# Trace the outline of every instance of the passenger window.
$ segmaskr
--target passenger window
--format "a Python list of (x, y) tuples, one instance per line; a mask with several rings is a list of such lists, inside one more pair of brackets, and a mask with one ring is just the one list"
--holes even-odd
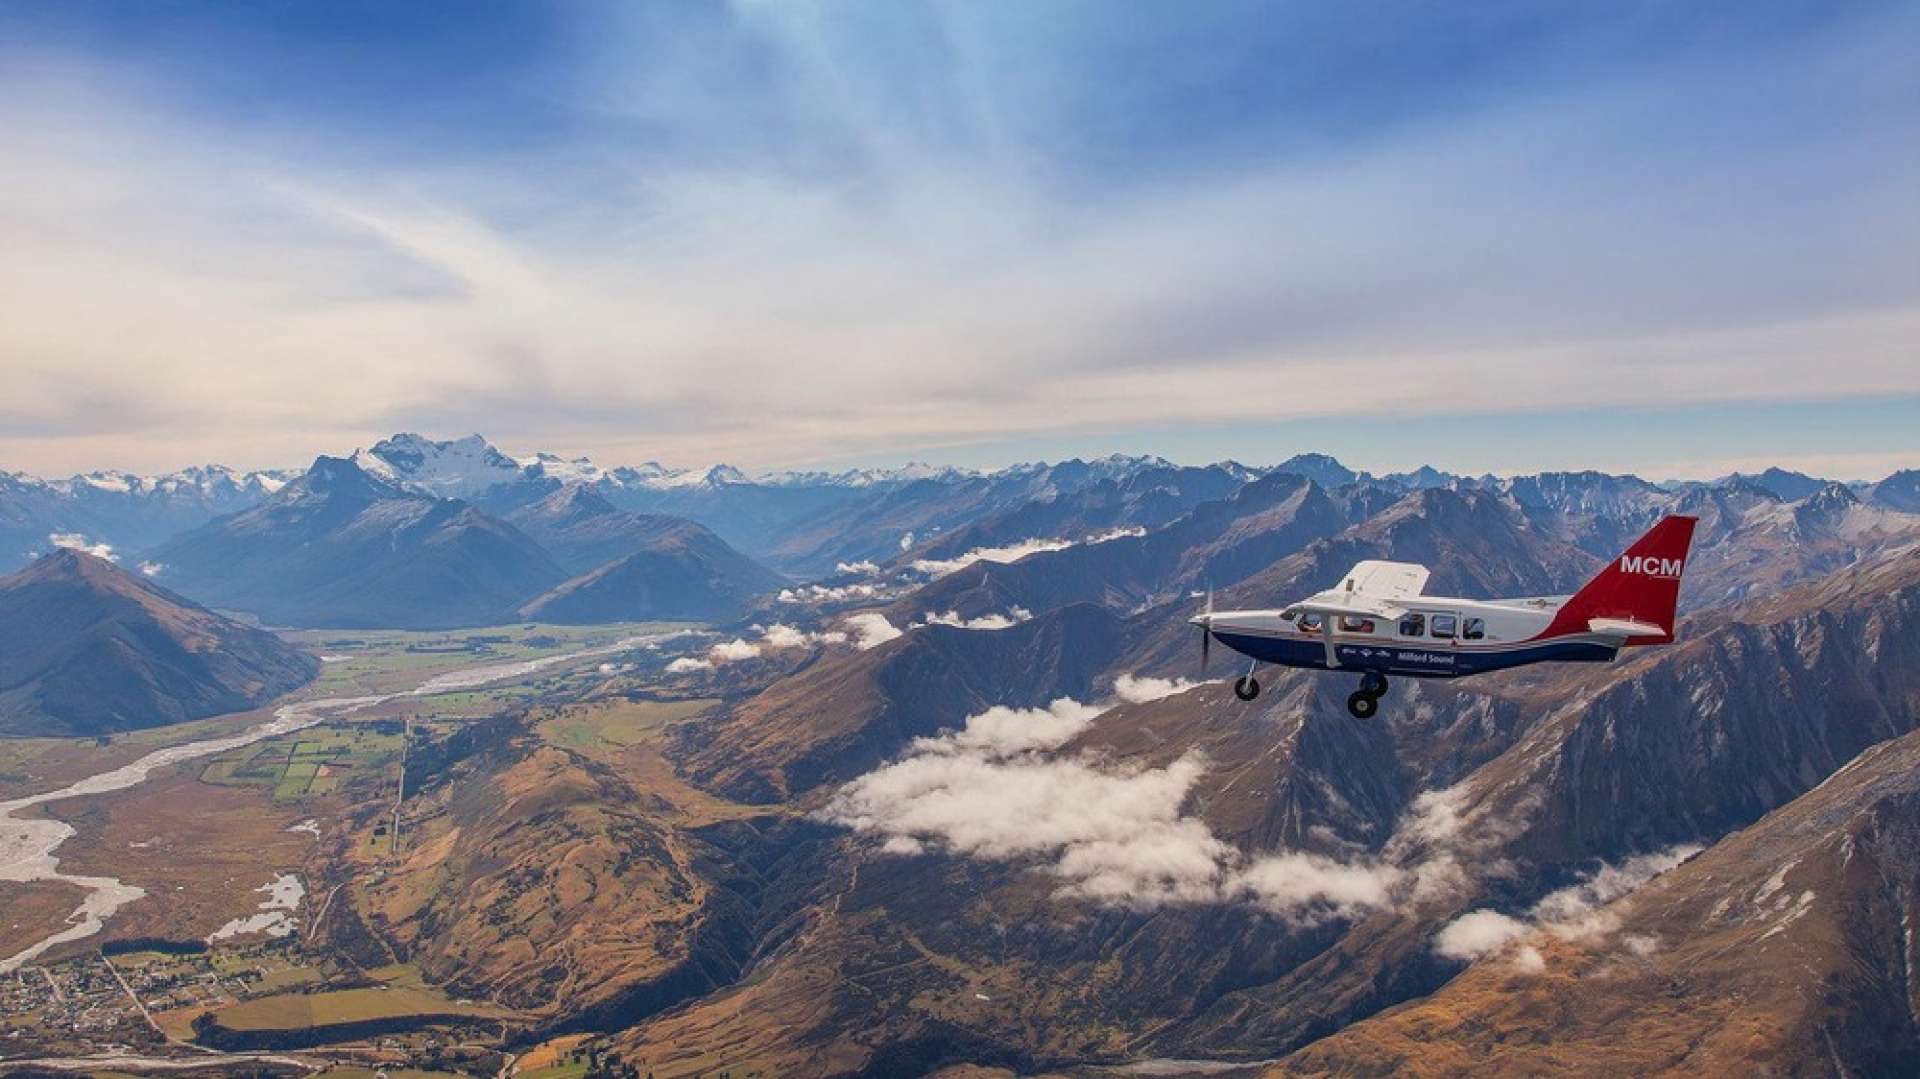
[(1452, 614), (1434, 614), (1432, 621), (1431, 635), (1436, 638), (1451, 638), (1455, 636), (1457, 629), (1457, 617)]
[(1343, 631), (1361, 634), (1372, 634), (1375, 629), (1374, 620), (1352, 616), (1342, 616), (1340, 627)]
[(1478, 640), (1484, 638), (1484, 623), (1483, 619), (1475, 617), (1465, 619), (1463, 627), (1462, 638), (1468, 640)]
[(1425, 616), (1420, 613), (1410, 613), (1403, 616), (1399, 624), (1398, 631), (1401, 636), (1410, 637), (1421, 637), (1425, 631)]
[(1298, 625), (1303, 631), (1316, 632), (1320, 630), (1322, 622), (1321, 615), (1314, 613), (1307, 613), (1300, 616), (1298, 620)]

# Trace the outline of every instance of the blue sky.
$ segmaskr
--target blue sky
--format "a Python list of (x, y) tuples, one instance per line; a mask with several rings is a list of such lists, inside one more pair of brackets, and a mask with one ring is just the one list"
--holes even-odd
[(1912, 4), (1763, 2), (1678, 4), (508, 3), (0, 4), (0, 124), (14, 134), (0, 167), (0, 465), (3, 469), (289, 464), (408, 428), (446, 437), (479, 430), (511, 450), (763, 467), (934, 460), (970, 464), (1121, 450), (1262, 462), (1317, 449), (1379, 471), (1430, 463), (1467, 471), (1598, 467), (1666, 477), (1782, 463), (1854, 478), (1920, 461), (1920, 13)]

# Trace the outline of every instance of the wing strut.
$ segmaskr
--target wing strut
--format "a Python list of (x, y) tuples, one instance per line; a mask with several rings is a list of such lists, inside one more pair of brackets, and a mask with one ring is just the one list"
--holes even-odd
[(1334, 639), (1334, 615), (1327, 614), (1322, 616), (1322, 633), (1325, 650), (1325, 658), (1326, 664), (1329, 669), (1339, 668), (1340, 664), (1337, 657)]

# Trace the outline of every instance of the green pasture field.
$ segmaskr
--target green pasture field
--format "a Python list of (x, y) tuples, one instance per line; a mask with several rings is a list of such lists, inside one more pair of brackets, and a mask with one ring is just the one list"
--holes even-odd
[(586, 752), (604, 746), (623, 747), (644, 741), (663, 726), (700, 715), (719, 703), (717, 699), (689, 699), (670, 701), (625, 700), (598, 702), (566, 708), (553, 718), (540, 724), (537, 731), (549, 743)]
[(381, 775), (400, 759), (405, 736), (381, 733), (364, 723), (332, 721), (290, 735), (245, 746), (211, 758), (202, 769), (201, 780), (214, 784), (271, 787), (276, 801), (286, 802), (335, 792), (346, 777)]
[(696, 623), (619, 623), (589, 626), (562, 626), (534, 623), (440, 631), (365, 630), (299, 630), (282, 632), (285, 638), (319, 655), (339, 658), (325, 663), (309, 695), (326, 696), (408, 688), (426, 675), (484, 664), (513, 662), (612, 644), (624, 638), (694, 628)]

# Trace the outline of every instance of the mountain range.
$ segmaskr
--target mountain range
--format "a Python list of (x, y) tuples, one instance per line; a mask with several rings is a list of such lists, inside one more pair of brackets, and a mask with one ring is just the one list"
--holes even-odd
[[(1807, 497), (1833, 482), (1778, 468), (1703, 482), (1657, 484), (1596, 473), (1549, 473), (1536, 477), (1459, 476), (1428, 467), (1381, 477), (1348, 468), (1326, 454), (1298, 454), (1271, 467), (1253, 468), (1230, 461), (1204, 466), (1179, 466), (1153, 455), (1021, 464), (990, 472), (913, 464), (899, 468), (749, 474), (726, 465), (681, 470), (653, 463), (609, 468), (544, 452), (516, 459), (476, 435), (441, 441), (399, 433), (348, 456), (364, 473), (415, 493), (464, 501), (497, 516), (574, 484), (590, 488), (620, 510), (693, 519), (748, 556), (791, 577), (826, 577), (839, 563), (896, 557), (903, 548), (948, 542), (992, 547), (991, 540), (1029, 530), (1145, 526), (1162, 523), (1202, 500), (1217, 499), (1258, 474), (1285, 473), (1310, 479), (1331, 492), (1351, 485), (1403, 492), (1432, 488), (1497, 489), (1515, 499), (1603, 497), (1669, 503), (1701, 489), (1747, 489), (1788, 504)], [(79, 536), (125, 553), (143, 552), (214, 518), (252, 507), (301, 474), (299, 469), (244, 473), (213, 464), (153, 478), (101, 471), (54, 481), (0, 471), (0, 570), (22, 564), (48, 547), (54, 534)], [(1843, 483), (1864, 505), (1920, 513), (1920, 470), (1904, 470), (1874, 483)], [(1557, 483), (1568, 490), (1563, 497), (1543, 488)], [(964, 526), (966, 538), (942, 539)]]
[(164, 544), (152, 553), (170, 584), (215, 606), (244, 610), (279, 625), (436, 628), (507, 621), (518, 604), (565, 579), (565, 572), (523, 532), (457, 499), (440, 499), (400, 487), (363, 471), (352, 460), (322, 457), (302, 476), (253, 508), (215, 520)]
[(299, 477), (252, 508), (211, 521), (166, 543), (151, 554), (168, 581), (214, 605), (244, 610), (281, 625), (422, 628), (481, 625), (534, 617), (557, 622), (601, 622), (655, 619), (723, 619), (739, 613), (751, 598), (778, 586), (782, 579), (740, 555), (705, 528), (685, 519), (621, 512), (589, 488), (575, 485), (560, 488), (498, 517), (458, 497), (442, 497), (364, 469), (357, 458), (322, 458)]

